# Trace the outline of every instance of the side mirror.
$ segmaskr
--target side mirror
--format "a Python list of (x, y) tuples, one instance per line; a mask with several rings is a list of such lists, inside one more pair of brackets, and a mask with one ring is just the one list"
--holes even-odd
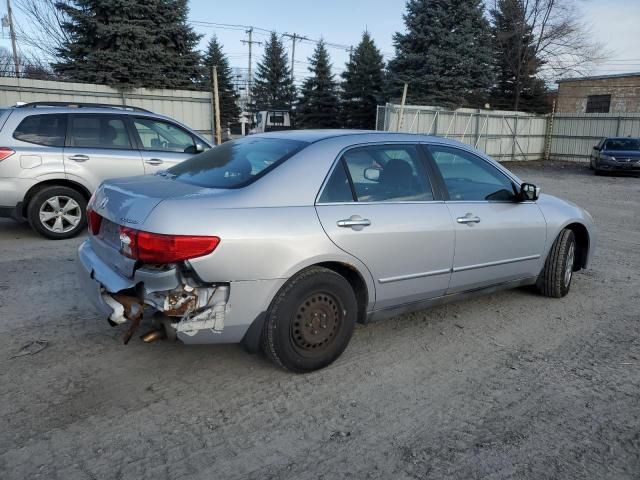
[(599, 151), (600, 149), (597, 145), (593, 147), (593, 150)]
[(377, 168), (369, 167), (371, 168), (366, 168), (364, 171), (364, 178), (371, 181), (376, 182), (378, 182), (380, 178), (381, 169)]
[(523, 183), (520, 188), (520, 201), (536, 201), (539, 197), (541, 189), (533, 184), (529, 183)]
[(196, 153), (200, 153), (205, 151), (205, 147), (204, 145), (200, 143), (196, 143), (195, 145), (195, 149)]

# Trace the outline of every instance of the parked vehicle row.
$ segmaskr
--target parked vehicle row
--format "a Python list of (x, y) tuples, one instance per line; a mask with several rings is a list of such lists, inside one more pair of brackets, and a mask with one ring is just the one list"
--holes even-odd
[(36, 103), (0, 110), (0, 216), (27, 219), (34, 229), (47, 238), (60, 239), (75, 236), (86, 227), (86, 205), (90, 196), (104, 179), (149, 174), (172, 166), (211, 147), (210, 143), (200, 135), (174, 120), (138, 108), (87, 104), (71, 106)]
[(560, 298), (569, 292), (574, 271), (587, 267), (595, 245), (592, 217), (576, 205), (539, 192), (539, 187), (523, 182), (498, 163), (465, 144), (437, 137), (337, 130), (276, 132), (256, 135), (223, 144), (154, 175), (104, 181), (88, 205), (90, 236), (79, 248), (78, 271), (87, 296), (112, 324), (129, 324), (125, 342), (134, 334), (146, 308), (156, 311), (152, 321), (158, 329), (143, 337), (149, 341), (164, 335), (191, 344), (240, 342), (250, 351), (261, 349), (277, 364), (297, 373), (322, 368), (336, 359), (348, 345), (355, 323), (370, 321), (497, 289), (535, 284), (543, 295)]

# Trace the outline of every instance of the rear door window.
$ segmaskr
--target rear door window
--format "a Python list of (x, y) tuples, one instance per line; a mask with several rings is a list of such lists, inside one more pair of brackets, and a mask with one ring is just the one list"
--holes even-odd
[(350, 149), (344, 153), (343, 158), (351, 178), (355, 193), (358, 202), (432, 201), (434, 197), (420, 153), (416, 145), (371, 145)]
[(181, 181), (191, 184), (208, 188), (239, 188), (249, 184), (270, 171), (306, 146), (307, 142), (272, 138), (245, 138), (222, 144), (195, 156), (167, 170), (169, 176)]
[(70, 145), (75, 147), (88, 148), (123, 149), (131, 149), (132, 147), (125, 123), (125, 119), (118, 116), (94, 114), (76, 115), (70, 115)]
[(18, 140), (35, 144), (54, 147), (64, 147), (65, 141), (67, 115), (63, 114), (40, 114), (36, 115), (31, 115), (23, 119), (13, 133), (13, 137)]

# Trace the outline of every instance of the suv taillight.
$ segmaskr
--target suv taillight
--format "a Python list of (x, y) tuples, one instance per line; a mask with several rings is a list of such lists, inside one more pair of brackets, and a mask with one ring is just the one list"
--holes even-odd
[(0, 161), (1, 161), (9, 157), (15, 153), (15, 151), (9, 148), (5, 147), (0, 147)]
[(136, 230), (129, 227), (120, 226), (119, 232), (122, 254), (128, 257), (145, 263), (160, 264), (173, 263), (206, 255), (214, 251), (220, 242), (220, 238), (213, 236), (167, 235)]
[(91, 207), (87, 207), (87, 219), (89, 232), (94, 235), (98, 235), (101, 226), (102, 220), (102, 216), (95, 212)]

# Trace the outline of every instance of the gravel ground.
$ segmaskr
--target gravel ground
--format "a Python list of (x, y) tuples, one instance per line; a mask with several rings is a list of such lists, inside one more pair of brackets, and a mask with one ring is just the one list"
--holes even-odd
[[(246, 354), (238, 345), (190, 347), (162, 342), (146, 345), (136, 338), (123, 347), (121, 328), (112, 329), (93, 312), (77, 286), (74, 271), (74, 252), (81, 239), (58, 242), (44, 241), (25, 226), (0, 220), (0, 479), (205, 479), (462, 478), (601, 479), (640, 478), (640, 178), (592, 176), (582, 164), (512, 164), (521, 177), (585, 207), (593, 214), (599, 230), (598, 251), (590, 270), (576, 274), (570, 295), (560, 300), (545, 299), (526, 289), (509, 291), (359, 327), (343, 357), (327, 369), (307, 375), (293, 375), (277, 369), (260, 356)], [(36, 354), (9, 359), (29, 341), (45, 339), (48, 347)]]

